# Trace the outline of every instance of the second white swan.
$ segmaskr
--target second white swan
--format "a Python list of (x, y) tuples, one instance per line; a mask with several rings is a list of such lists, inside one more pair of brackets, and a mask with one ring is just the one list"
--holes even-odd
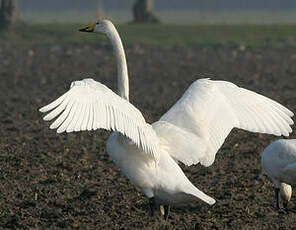
[(274, 185), (275, 196), (276, 202), (276, 208), (280, 209), (280, 197), (283, 203), (283, 207), (286, 209), (291, 198), (292, 194), (292, 189), (291, 185), (294, 186), (296, 185), (296, 139), (282, 139), (275, 141), (265, 148), (261, 158), (261, 163), (264, 170), (268, 176), (272, 181)]
[(52, 111), (43, 118), (48, 121), (57, 118), (51, 125), (51, 129), (57, 128), (57, 133), (87, 130), (95, 130), (101, 128), (114, 131), (107, 141), (107, 151), (110, 156), (132, 183), (137, 187), (149, 198), (150, 210), (152, 215), (156, 203), (164, 205), (166, 219), (168, 215), (170, 205), (175, 205), (200, 199), (212, 206), (216, 201), (196, 188), (188, 179), (177, 163), (181, 162), (188, 166), (199, 163), (205, 166), (210, 166), (214, 161), (216, 153), (222, 145), (226, 137), (234, 127), (241, 128), (249, 131), (288, 136), (291, 131), (293, 113), (283, 106), (268, 98), (225, 81), (214, 81), (207, 79), (200, 79), (191, 84), (182, 97), (156, 122), (151, 125), (146, 123), (140, 111), (129, 102), (128, 74), (125, 55), (121, 40), (113, 24), (107, 20), (103, 20), (81, 30), (85, 32), (96, 32), (106, 34), (111, 41), (117, 58), (118, 80), (118, 92), (119, 96), (104, 85), (92, 79), (87, 79), (73, 82), (69, 91), (50, 104), (40, 109), (41, 113)]

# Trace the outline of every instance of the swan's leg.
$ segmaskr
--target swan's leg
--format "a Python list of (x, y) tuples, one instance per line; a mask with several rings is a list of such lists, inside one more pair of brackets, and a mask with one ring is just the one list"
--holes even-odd
[(280, 202), (279, 198), (279, 194), (280, 190), (279, 188), (276, 188), (274, 189), (275, 193), (276, 205), (276, 209), (280, 209), (280, 205), (279, 200)]
[(287, 200), (283, 200), (283, 207), (286, 211), (287, 210), (288, 202)]
[(170, 209), (170, 205), (165, 205), (163, 206), (164, 208), (164, 219), (167, 220), (169, 215)]
[(150, 216), (154, 216), (154, 212), (156, 205), (155, 198), (153, 197), (151, 198), (149, 198), (149, 204)]

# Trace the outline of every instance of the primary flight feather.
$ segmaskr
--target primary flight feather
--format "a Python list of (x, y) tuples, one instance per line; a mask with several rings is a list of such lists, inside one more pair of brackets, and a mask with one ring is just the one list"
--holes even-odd
[(95, 130), (101, 128), (114, 131), (107, 141), (107, 151), (112, 159), (135, 186), (139, 188), (149, 199), (150, 211), (152, 215), (156, 203), (164, 205), (165, 213), (167, 219), (170, 205), (176, 205), (200, 199), (211, 205), (215, 203), (215, 200), (196, 188), (188, 179), (178, 165), (179, 161), (187, 165), (200, 163), (206, 166), (210, 165), (214, 162), (215, 156), (227, 136), (234, 127), (241, 128), (249, 131), (288, 136), (291, 131), (293, 113), (283, 106), (268, 98), (225, 81), (214, 81), (207, 79), (201, 79), (194, 82), (172, 108), (157, 121), (151, 125), (146, 123), (140, 111), (129, 102), (128, 74), (124, 50), (119, 36), (113, 24), (107, 20), (103, 20), (81, 30), (85, 32), (97, 32), (106, 34), (112, 43), (117, 60), (117, 66), (118, 96), (105, 86), (92, 79), (86, 79), (72, 83), (70, 90), (53, 102), (39, 110), (50, 113), (44, 117), (44, 121), (56, 118), (50, 127), (60, 132), (67, 132), (87, 130)]

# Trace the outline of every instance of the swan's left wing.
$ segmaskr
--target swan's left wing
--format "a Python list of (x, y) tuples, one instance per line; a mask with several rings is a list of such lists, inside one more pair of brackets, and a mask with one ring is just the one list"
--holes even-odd
[(51, 112), (42, 119), (48, 121), (57, 118), (50, 126), (51, 129), (57, 129), (57, 133), (90, 130), (95, 130), (101, 128), (120, 132), (132, 140), (137, 146), (142, 148), (146, 152), (152, 154), (154, 158), (158, 159), (158, 139), (154, 131), (150, 125), (146, 123), (144, 118), (139, 110), (126, 100), (124, 100), (104, 85), (92, 79), (85, 79), (80, 81), (76, 81), (71, 84), (70, 90), (48, 105), (41, 108), (40, 112)]
[[(191, 84), (191, 85), (184, 94), (170, 110), (161, 117), (160, 121), (153, 124), (153, 127), (164, 145), (168, 148), (168, 152), (176, 159), (188, 165), (195, 164), (199, 162), (206, 166), (211, 165), (214, 161), (216, 153), (219, 149), (227, 136), (234, 127), (244, 129), (249, 131), (288, 136), (292, 130), (290, 126), (293, 122), (292, 117), (293, 113), (283, 106), (276, 102), (266, 97), (246, 89), (241, 88), (229, 82), (223, 81), (214, 81), (207, 79), (200, 79)], [(182, 131), (181, 135), (174, 133)]]

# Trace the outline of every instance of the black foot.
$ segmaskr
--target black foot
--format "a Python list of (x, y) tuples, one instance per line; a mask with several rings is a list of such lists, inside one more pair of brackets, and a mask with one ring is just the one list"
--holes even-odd
[(275, 188), (274, 190), (275, 194), (276, 204), (276, 209), (279, 210), (280, 210), (280, 202), (279, 197), (280, 189), (279, 188)]
[(164, 207), (164, 219), (167, 220), (168, 220), (168, 218), (170, 210), (170, 205), (166, 205), (162, 206)]
[(150, 216), (154, 216), (154, 211), (156, 206), (155, 199), (154, 197), (150, 198), (149, 199), (149, 206)]
[(283, 207), (285, 210), (286, 212), (288, 209), (288, 201), (284, 200), (283, 203)]

